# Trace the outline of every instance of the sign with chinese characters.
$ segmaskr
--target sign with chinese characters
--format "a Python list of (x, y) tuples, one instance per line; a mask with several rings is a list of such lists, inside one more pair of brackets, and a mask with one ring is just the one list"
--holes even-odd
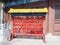
[(6, 0), (7, 2), (6, 4), (5, 2), (5, 7), (8, 6), (18, 5), (25, 4), (36, 2), (47, 1), (45, 0), (18, 0), (16, 1), (14, 0), (10, 2)]

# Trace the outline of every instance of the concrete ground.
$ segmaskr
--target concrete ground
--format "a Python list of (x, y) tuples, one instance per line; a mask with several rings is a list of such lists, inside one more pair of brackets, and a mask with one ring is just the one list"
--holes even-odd
[(45, 43), (40, 39), (26, 39), (16, 38), (9, 42), (8, 41), (6, 42), (0, 43), (0, 45), (60, 45), (60, 36), (52, 36), (51, 34), (47, 34), (49, 35), (46, 35), (46, 43)]

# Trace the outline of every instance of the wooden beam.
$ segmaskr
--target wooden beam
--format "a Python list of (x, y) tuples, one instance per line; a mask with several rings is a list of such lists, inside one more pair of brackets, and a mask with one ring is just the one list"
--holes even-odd
[(43, 13), (48, 12), (47, 8), (39, 8), (33, 9), (35, 8), (29, 9), (17, 9), (9, 8), (11, 9), (7, 12), (10, 13)]

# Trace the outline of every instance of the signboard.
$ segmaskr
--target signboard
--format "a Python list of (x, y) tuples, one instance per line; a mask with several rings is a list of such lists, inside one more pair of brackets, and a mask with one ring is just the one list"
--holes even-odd
[(47, 1), (45, 0), (19, 0), (15, 1), (15, 0), (10, 2), (6, 0), (8, 2), (6, 3), (5, 1), (5, 6), (9, 6), (18, 5), (30, 3), (36, 2)]

